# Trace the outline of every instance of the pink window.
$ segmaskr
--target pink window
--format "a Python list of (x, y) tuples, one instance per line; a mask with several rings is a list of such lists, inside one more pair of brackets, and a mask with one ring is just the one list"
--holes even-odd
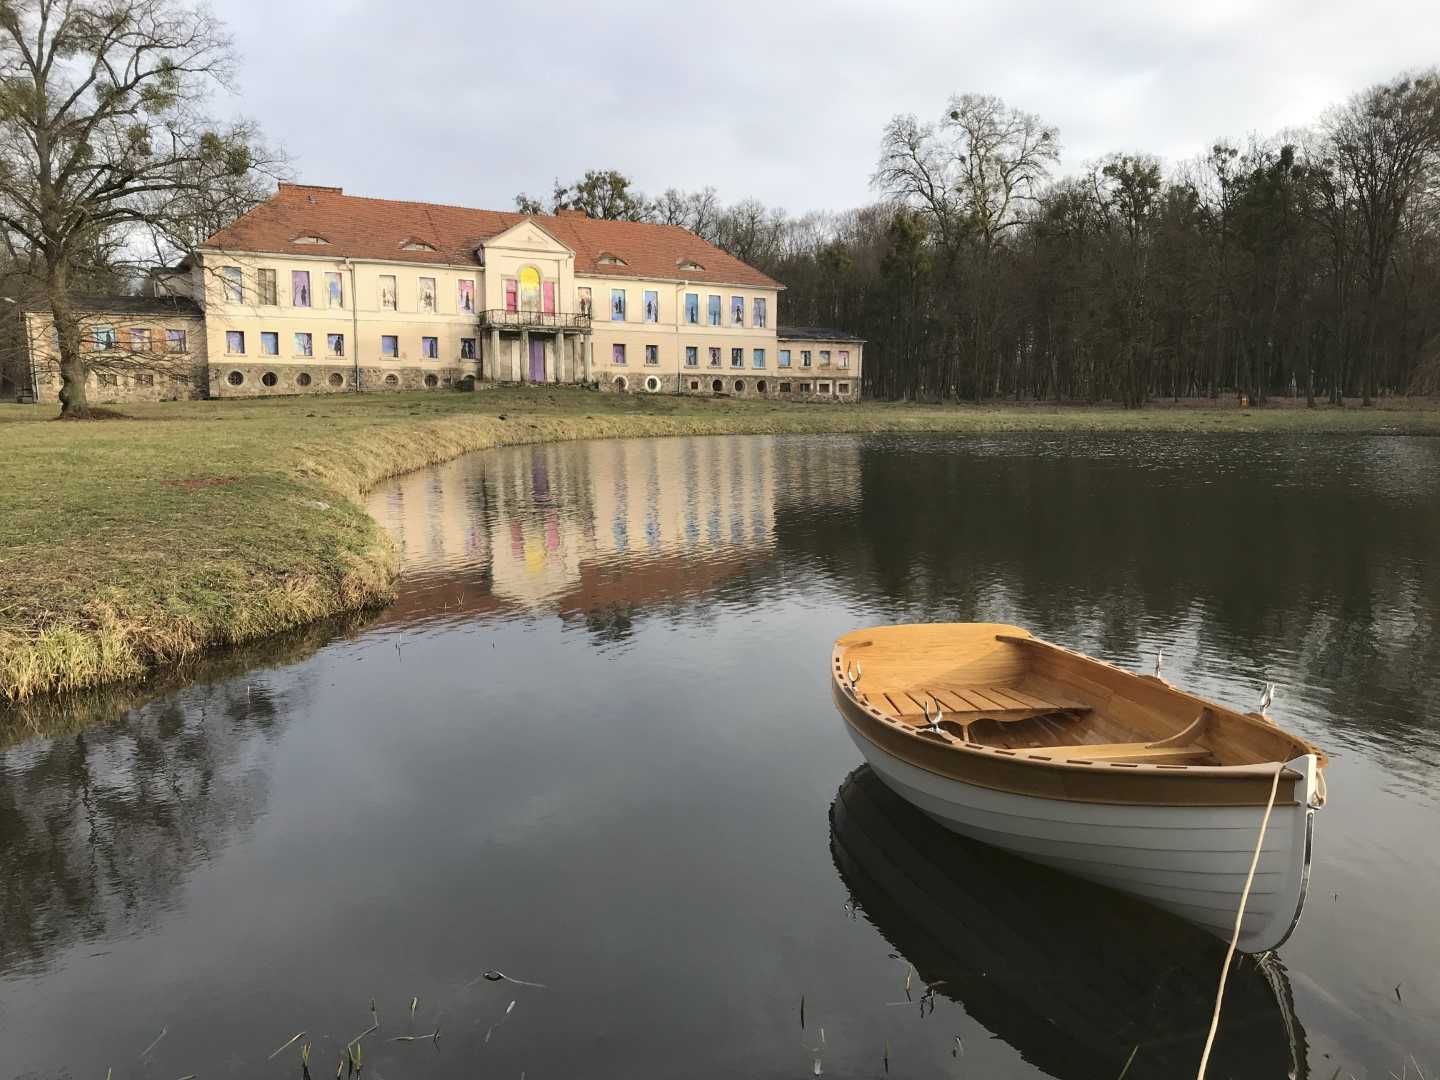
[(505, 305), (505, 310), (510, 311), (518, 311), (518, 279), (514, 278), (505, 278), (503, 281)]
[(543, 313), (552, 314), (556, 313), (556, 282), (548, 280), (542, 282), (542, 309)]

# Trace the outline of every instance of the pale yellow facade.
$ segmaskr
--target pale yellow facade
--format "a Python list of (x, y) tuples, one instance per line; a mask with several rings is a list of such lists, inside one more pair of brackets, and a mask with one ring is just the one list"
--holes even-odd
[[(207, 377), (205, 319), (198, 313), (133, 311), (83, 311), (78, 316), (82, 347), (89, 365), (86, 380), (86, 399), (95, 404), (186, 399), (203, 395)], [(54, 320), (49, 311), (24, 311), (23, 323), (29, 355), (28, 386), (21, 386), (21, 392), (41, 403), (57, 402), (60, 385), (60, 354)]]
[[(262, 225), (223, 230), (179, 268), (153, 273), (146, 298), (107, 298), (134, 304), (185, 303), (196, 317), (187, 329), (197, 363), (191, 394), (214, 397), (479, 387), (499, 383), (587, 384), (609, 391), (854, 400), (860, 396), (861, 342), (789, 341), (777, 331), (781, 286), (695, 237), (667, 226), (592, 222), (585, 229), (562, 217), (492, 215), (488, 212), (347, 198), (340, 189), (283, 185), (275, 198), (254, 211)], [(408, 214), (432, 239), (397, 239), (396, 215)], [(43, 340), (31, 350), (35, 372), (49, 372)], [(801, 349), (817, 355), (815, 376), (801, 375)], [(432, 219), (453, 210), (463, 216), (441, 229)], [(615, 252), (597, 248), (603, 242), (621, 245)], [(586, 250), (581, 258), (561, 237)], [(646, 272), (631, 273), (627, 256)]]

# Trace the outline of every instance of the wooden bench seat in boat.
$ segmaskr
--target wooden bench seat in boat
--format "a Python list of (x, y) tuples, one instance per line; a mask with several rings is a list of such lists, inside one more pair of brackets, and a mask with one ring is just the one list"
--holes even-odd
[(1089, 706), (1063, 701), (1054, 701), (1011, 687), (964, 687), (939, 683), (903, 690), (888, 690), (865, 695), (877, 708), (903, 719), (913, 718), (922, 721), (926, 712), (934, 712), (937, 702), (947, 716), (962, 724), (968, 724), (982, 718), (1005, 722), (1012, 722), (1058, 714), (1078, 714), (1090, 712)]

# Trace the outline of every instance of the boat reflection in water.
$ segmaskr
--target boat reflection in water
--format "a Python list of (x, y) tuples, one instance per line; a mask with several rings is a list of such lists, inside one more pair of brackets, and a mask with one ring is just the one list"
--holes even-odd
[[(1225, 945), (1194, 926), (1125, 896), (1028, 862), (949, 832), (924, 816), (887, 788), (867, 765), (847, 776), (831, 806), (831, 851), (841, 877), (861, 912), (914, 968), (917, 976), (1040, 1069), (1063, 1080), (1116, 1080), (1135, 1049), (1127, 1078), (1193, 1076), (1208, 1029)], [(1308, 1077), (1304, 1032), (1295, 1016), (1288, 979), (1277, 956), (1237, 956), (1226, 987), (1223, 1014), (1207, 1075), (1230, 1078)]]

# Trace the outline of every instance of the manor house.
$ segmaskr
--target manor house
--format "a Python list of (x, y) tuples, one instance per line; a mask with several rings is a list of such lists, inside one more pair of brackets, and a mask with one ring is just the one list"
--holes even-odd
[[(208, 239), (185, 264), (150, 276), (146, 297), (80, 299), (86, 348), (95, 352), (89, 397), (96, 402), (173, 397), (224, 397), (444, 388), (471, 389), (487, 383), (590, 383), (615, 391), (854, 401), (859, 398), (863, 342), (838, 330), (776, 326), (782, 284), (678, 226), (592, 219), (578, 212), (537, 215), (352, 196), (340, 188), (282, 183), (275, 195)], [(32, 309), (25, 315), (33, 396), (54, 401), (58, 388), (54, 324), (46, 312)]]

